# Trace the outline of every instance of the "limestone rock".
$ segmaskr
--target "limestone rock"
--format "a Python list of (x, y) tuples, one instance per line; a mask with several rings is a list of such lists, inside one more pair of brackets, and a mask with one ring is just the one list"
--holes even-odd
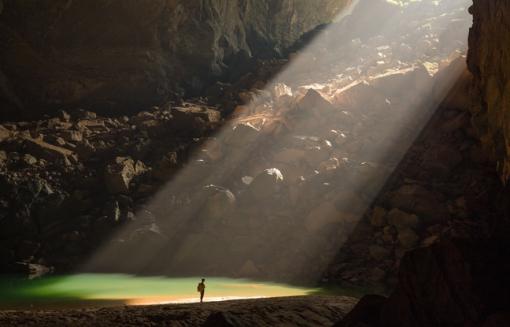
[(250, 194), (257, 199), (268, 199), (272, 197), (279, 192), (282, 186), (284, 179), (283, 175), (280, 170), (275, 168), (270, 168), (272, 169), (267, 169), (255, 177), (249, 187)]
[(152, 171), (153, 176), (160, 180), (166, 181), (177, 171), (178, 167), (178, 158), (176, 152), (169, 152), (157, 163)]
[(338, 223), (342, 221), (342, 215), (337, 209), (334, 203), (324, 202), (318, 206), (313, 209), (307, 216), (305, 220), (305, 226), (309, 231), (316, 232), (324, 228), (328, 225), (332, 223)]
[(0, 125), (0, 143), (1, 143), (7, 140), (11, 137), (11, 131), (10, 131), (6, 128), (4, 126)]
[(473, 26), (470, 31), (470, 45), (468, 55), (468, 67), (474, 78), (472, 97), (477, 100), (471, 107), (472, 121), (485, 147), (498, 162), (498, 168), (502, 181), (507, 182), (510, 177), (510, 152), (508, 148), (509, 140), (509, 126), (506, 118), (510, 109), (507, 105), (510, 96), (508, 67), (510, 67), (508, 57), (509, 49), (503, 45), (510, 41), (510, 29), (506, 23), (510, 18), (510, 2), (499, 0), (484, 1), (476, 0), (470, 10), (473, 15)]
[(252, 144), (256, 142), (260, 134), (258, 129), (250, 123), (244, 123), (236, 125), (231, 129), (225, 137), (225, 143), (230, 146), (235, 147), (245, 147)]
[(369, 247), (369, 252), (371, 257), (375, 260), (380, 261), (390, 256), (391, 252), (387, 249), (381, 246), (375, 245), (373, 245)]
[(119, 193), (129, 193), (130, 189), (130, 185), (131, 181), (134, 177), (144, 173), (146, 169), (145, 165), (139, 161), (136, 162), (132, 159), (128, 157), (116, 157), (115, 162), (107, 166), (105, 172), (105, 182), (109, 192), (114, 194)]
[(297, 164), (305, 157), (306, 153), (304, 150), (292, 148), (287, 148), (289, 149), (284, 149), (274, 155), (273, 160), (280, 163), (296, 165)]
[(419, 239), (419, 237), (416, 233), (416, 232), (409, 228), (405, 228), (407, 229), (402, 229), (398, 231), (398, 239), (400, 243), (403, 248), (408, 249), (415, 247), (418, 243)]
[(25, 137), (24, 141), (27, 147), (28, 151), (38, 157), (43, 158), (49, 161), (58, 160), (70, 164), (73, 162), (77, 162), (78, 158), (76, 154), (72, 151), (62, 147), (53, 145), (46, 142), (40, 139), (34, 139), (29, 137)]
[(317, 118), (321, 118), (321, 117), (330, 113), (334, 110), (334, 106), (320, 94), (320, 93), (313, 89), (309, 89), (305, 96), (299, 101), (298, 105), (299, 111), (303, 113), (307, 113)]
[(370, 223), (375, 227), (382, 227), (386, 225), (386, 216), (387, 212), (384, 208), (380, 207), (375, 207), (372, 212), (372, 214), (370, 218)]
[(393, 209), (388, 213), (387, 218), (388, 223), (394, 226), (399, 229), (409, 228), (413, 228), (413, 229), (417, 227), (419, 223), (419, 220), (417, 216), (412, 214), (409, 214), (401, 210), (397, 209)]
[(204, 192), (207, 197), (203, 210), (204, 215), (208, 218), (205, 219), (210, 219), (214, 220), (221, 219), (225, 220), (226, 216), (235, 206), (236, 202), (236, 198), (234, 194), (229, 190), (224, 188), (213, 185), (209, 185), (204, 188)]
[(402, 186), (390, 195), (389, 203), (393, 207), (408, 212), (416, 214), (421, 218), (424, 223), (430, 224), (443, 221), (449, 217), (449, 213), (447, 207), (441, 200), (440, 195), (432, 192), (420, 185), (416, 184), (407, 184)]
[[(91, 104), (101, 112), (119, 113), (139, 110), (161, 102), (186, 90), (194, 92), (201, 91), (229, 70), (238, 71), (233, 59), (243, 53), (249, 58), (273, 57), (290, 46), (305, 33), (324, 23), (331, 21), (351, 1), (347, 0), (293, 0), (283, 3), (266, 0), (229, 0), (225, 2), (177, 1), (156, 0), (149, 3), (103, 0), (91, 7), (89, 1), (55, 2), (40, 2), (31, 0), (27, 2), (10, 1), (3, 7), (1, 32), (5, 39), (1, 67), (10, 84), (17, 85), (11, 97), (0, 97), (4, 99), (17, 98), (20, 105), (6, 107), (1, 113), (2, 118), (17, 116), (31, 117), (59, 110), (62, 105)], [(97, 48), (105, 49), (101, 56), (97, 55)], [(40, 43), (40, 34), (45, 36), (45, 42)]]

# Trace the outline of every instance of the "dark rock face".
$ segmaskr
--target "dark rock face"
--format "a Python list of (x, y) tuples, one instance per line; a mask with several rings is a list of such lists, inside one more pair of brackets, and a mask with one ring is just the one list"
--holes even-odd
[(510, 307), (510, 267), (506, 259), (509, 253), (507, 243), (495, 241), (469, 241), (456, 239), (441, 242), (432, 246), (416, 250), (406, 255), (402, 261), (399, 276), (399, 283), (393, 294), (384, 302), (380, 297), (368, 296), (361, 300), (357, 306), (338, 326), (382, 326), (386, 327), (413, 326), (501, 326), (496, 323), (510, 323), (507, 316), (502, 313)]
[(470, 10), (474, 17), (473, 26), (470, 33), (470, 46), (468, 58), (469, 67), (474, 76), (474, 94), (477, 99), (476, 105), (472, 109), (474, 115), (473, 122), (484, 144), (498, 162), (498, 169), (503, 181), (507, 182), (510, 176), (510, 159), (509, 136), (510, 128), (508, 124), (508, 115), (510, 111), (508, 104), (510, 97), (509, 87), (510, 77), (510, 65), (507, 46), (510, 42), (510, 28), (507, 23), (510, 19), (510, 2), (502, 0), (492, 0), (488, 1), (476, 0)]
[(91, 106), (103, 113), (115, 114), (120, 112), (137, 111), (188, 91), (195, 92), (203, 90), (207, 84), (225, 74), (229, 69), (242, 70), (252, 57), (266, 57), (278, 55), (305, 33), (331, 20), (351, 0), (323, 0), (317, 1), (295, 0), (282, 1), (266, 0), (180, 1), (172, 0), (138, 1), (133, 0), (97, 1), (24, 1), (6, 0), (0, 4), (0, 98), (3, 109), (0, 118), (32, 117), (77, 104)]
[[(469, 237), (448, 239), (427, 247), (414, 250), (405, 255), (401, 261), (397, 288), (386, 301), (378, 297), (366, 296), (358, 305), (338, 326), (376, 326), (380, 327), (419, 326), (510, 326), (509, 310), (510, 306), (510, 268), (508, 264), (508, 210), (504, 209), (509, 195), (504, 191), (500, 196), (500, 212), (497, 218), (490, 215), (486, 206), (473, 203), (478, 216), (487, 224), (489, 233), (484, 236), (481, 229)], [(473, 75), (471, 120), (484, 149), (472, 150), (469, 161), (482, 163), (496, 161), (500, 178), (506, 184), (510, 176), (510, 167), (508, 141), (508, 101), (510, 93), (508, 89), (510, 64), (508, 58), (510, 3), (502, 0), (475, 0), (470, 10), (474, 17), (474, 23), (470, 32), (468, 61), (469, 69)], [(451, 165), (461, 164), (461, 160), (456, 160), (457, 155), (434, 148), (434, 158), (448, 158)], [(448, 130), (457, 123), (444, 124), (444, 129)], [(477, 155), (485, 152), (488, 156), (484, 159)], [(483, 198), (466, 195), (470, 200)], [(490, 198), (498, 198), (491, 191)], [(460, 97), (453, 102), (464, 102)]]

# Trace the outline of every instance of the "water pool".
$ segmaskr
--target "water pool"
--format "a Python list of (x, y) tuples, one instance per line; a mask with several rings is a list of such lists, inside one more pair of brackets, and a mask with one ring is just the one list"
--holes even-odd
[[(199, 302), (199, 293), (195, 290), (200, 278), (192, 277), (185, 278), (143, 277), (120, 274), (80, 274), (65, 276), (53, 276), (31, 280), (10, 278), (0, 280), (0, 310), (15, 309), (89, 307), (115, 305), (143, 305), (177, 303), (190, 303)], [(254, 281), (243, 279), (213, 278), (206, 278), (206, 286), (205, 301), (220, 301), (229, 300), (308, 295), (315, 290), (281, 284)]]

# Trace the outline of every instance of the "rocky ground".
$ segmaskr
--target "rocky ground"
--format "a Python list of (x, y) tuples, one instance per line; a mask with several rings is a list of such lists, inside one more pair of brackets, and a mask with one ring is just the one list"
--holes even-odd
[(0, 312), (0, 324), (4, 326), (39, 326), (43, 327), (58, 326), (112, 326), (116, 325), (124, 326), (238, 326), (331, 326), (346, 315), (356, 303), (355, 299), (346, 297), (318, 296), (317, 297), (293, 298), (283, 298), (221, 302), (187, 305), (172, 305), (141, 307), (127, 307), (96, 309), (58, 311)]
[[(498, 197), (488, 196), (500, 192), (498, 179), (471, 126), (467, 90), (471, 78), (465, 67), (463, 37), (470, 24), (464, 1), (439, 1), (437, 6), (428, 2), (418, 2), (402, 8), (381, 2), (379, 10), (392, 16), (391, 26), (382, 30), (376, 20), (372, 30), (364, 28), (363, 6), (351, 18), (328, 29), (318, 47), (290, 53), (289, 59), (261, 61), (234, 84), (218, 83), (210, 87), (206, 97), (185, 102), (171, 102), (131, 116), (113, 117), (98, 116), (91, 109), (79, 109), (37, 121), (4, 123), (0, 127), (0, 263), (3, 272), (44, 273), (54, 269), (61, 272), (77, 266), (117, 231), (124, 230), (113, 238), (108, 254), (94, 263), (98, 269), (124, 269), (131, 272), (137, 267), (111, 259), (126, 253), (135, 258), (138, 247), (171, 249), (143, 261), (149, 272), (188, 273), (196, 260), (204, 262), (203, 273), (313, 283), (319, 280), (329, 283), (386, 288), (393, 287), (399, 262), (405, 252), (453, 236), (478, 237), (490, 232), (482, 218), (498, 211)], [(444, 87), (452, 76), (460, 76), (454, 92), (443, 102)], [(431, 115), (432, 119), (422, 134), (420, 130)], [(275, 81), (271, 78), (286, 69)]]

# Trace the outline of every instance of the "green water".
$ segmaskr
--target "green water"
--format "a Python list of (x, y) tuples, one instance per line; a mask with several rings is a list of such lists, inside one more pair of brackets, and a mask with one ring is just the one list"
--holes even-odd
[[(66, 276), (54, 276), (32, 280), (10, 279), (0, 279), (0, 310), (11, 309), (51, 308), (72, 307), (87, 307), (113, 305), (131, 305), (198, 302), (198, 295), (196, 287), (201, 278), (182, 278), (144, 277), (116, 274), (82, 274)], [(259, 282), (242, 279), (212, 278), (207, 278), (205, 301), (217, 301), (239, 299), (309, 295), (316, 290), (263, 282)]]

